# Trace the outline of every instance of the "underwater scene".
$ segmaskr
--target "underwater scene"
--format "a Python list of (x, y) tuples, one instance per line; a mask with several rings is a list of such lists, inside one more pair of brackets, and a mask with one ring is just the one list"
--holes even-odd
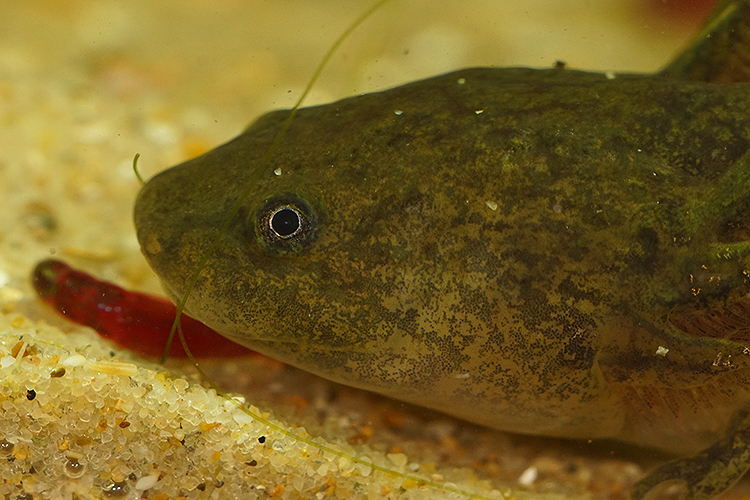
[[(223, 498), (732, 499), (750, 497), (750, 429), (748, 371), (750, 360), (750, 133), (744, 125), (749, 87), (750, 2), (746, 0), (470, 1), (167, 1), (6, 3), (0, 21), (0, 464), (0, 494), (9, 499), (145, 498), (162, 500)], [(180, 324), (197, 364), (188, 359), (174, 321), (175, 307), (185, 312)], [(289, 113), (304, 93), (303, 108)]]

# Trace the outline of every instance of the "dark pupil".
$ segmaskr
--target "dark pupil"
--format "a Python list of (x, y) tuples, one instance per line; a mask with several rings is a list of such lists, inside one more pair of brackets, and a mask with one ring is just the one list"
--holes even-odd
[(271, 228), (281, 237), (287, 237), (295, 233), (300, 228), (300, 220), (298, 215), (294, 210), (287, 208), (280, 210), (273, 215), (270, 222), (271, 224)]

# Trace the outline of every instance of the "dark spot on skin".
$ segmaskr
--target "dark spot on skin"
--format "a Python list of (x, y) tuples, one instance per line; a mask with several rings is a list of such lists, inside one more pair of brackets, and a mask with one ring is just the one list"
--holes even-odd
[(26, 398), (30, 401), (34, 400), (36, 396), (36, 394), (35, 390), (31, 389), (28, 389), (27, 391)]
[(659, 260), (659, 238), (658, 234), (653, 228), (647, 227), (640, 227), (635, 234), (636, 240), (639, 244), (640, 248), (631, 252), (630, 257), (631, 261), (629, 265), (637, 272), (648, 274), (654, 273), (657, 267)]
[(412, 135), (408, 133), (401, 133), (393, 136), (387, 143), (388, 147), (396, 148), (400, 147), (407, 146), (413, 141)]
[(567, 254), (573, 262), (581, 262), (587, 257), (589, 253), (589, 249), (582, 246), (573, 246), (568, 250)]
[(471, 224), (480, 224), (483, 222), (483, 218), (479, 213), (475, 212), (474, 212), (469, 215), (468, 220), (467, 222)]
[(520, 308), (522, 320), (527, 328), (532, 329), (537, 329), (541, 323), (551, 321), (554, 309), (549, 303), (546, 292), (535, 288), (530, 283), (522, 283), (519, 292), (522, 303)]
[(575, 284), (570, 275), (561, 281), (557, 288), (558, 292), (565, 297), (574, 299), (575, 301), (586, 300), (596, 306), (600, 304), (601, 300), (601, 296), (600, 292), (594, 289), (589, 289), (583, 288)]
[(656, 253), (658, 251), (659, 241), (658, 233), (652, 228), (648, 227), (640, 227), (636, 234), (636, 237), (640, 243), (643, 250), (644, 254), (649, 255)]

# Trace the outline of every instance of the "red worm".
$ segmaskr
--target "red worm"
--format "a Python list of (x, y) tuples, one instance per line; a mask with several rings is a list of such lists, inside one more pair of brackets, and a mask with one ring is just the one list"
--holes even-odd
[[(32, 274), (33, 286), (43, 301), (49, 304), (71, 321), (93, 328), (102, 336), (121, 346), (145, 356), (162, 356), (176, 313), (176, 307), (164, 298), (137, 292), (131, 292), (110, 283), (98, 280), (90, 275), (74, 269), (61, 261), (51, 259), (39, 262)], [(242, 356), (253, 352), (222, 336), (196, 320), (181, 314), (181, 325), (190, 351), (197, 358)], [(185, 358), (186, 354), (176, 334), (169, 352), (170, 357)]]

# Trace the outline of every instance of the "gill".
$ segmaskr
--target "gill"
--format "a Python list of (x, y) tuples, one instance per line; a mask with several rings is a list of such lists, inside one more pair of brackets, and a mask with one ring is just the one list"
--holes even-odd
[[(248, 182), (248, 186), (240, 195), (224, 218), (217, 234), (203, 254), (191, 276), (185, 292), (177, 304), (176, 317), (171, 327), (167, 343), (160, 361), (166, 360), (176, 333), (188, 358), (203, 378), (216, 393), (231, 403), (241, 411), (256, 421), (279, 433), (320, 451), (385, 474), (411, 481), (424, 486), (478, 500), (490, 500), (489, 497), (446, 484), (442, 484), (426, 478), (399, 472), (377, 464), (369, 460), (359, 458), (290, 431), (274, 423), (253, 411), (235, 398), (231, 397), (216, 384), (202, 368), (189, 349), (181, 327), (180, 318), (200, 275), (222, 238), (226, 235), (231, 223), (252, 192), (253, 183), (267, 170), (297, 112), (333, 56), (345, 40), (363, 23), (382, 7), (393, 0), (376, 0), (345, 29), (332, 44), (321, 60), (315, 71), (261, 160), (258, 168)], [(144, 185), (144, 180), (138, 171), (137, 164), (140, 154), (136, 153), (133, 160), (133, 170), (140, 183)]]

